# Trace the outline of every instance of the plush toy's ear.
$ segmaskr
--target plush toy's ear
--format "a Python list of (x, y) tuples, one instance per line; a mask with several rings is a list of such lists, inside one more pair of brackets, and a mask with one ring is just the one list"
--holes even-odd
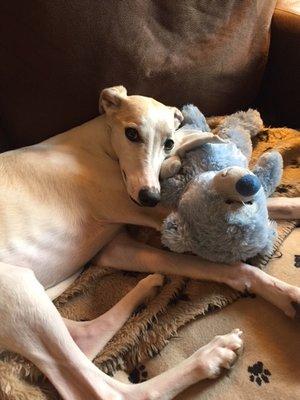
[(192, 104), (187, 104), (182, 107), (182, 112), (184, 119), (184, 123), (185, 125), (189, 125), (203, 132), (210, 132), (211, 130), (208, 124), (207, 124), (205, 116), (203, 115), (197, 107)]
[(99, 107), (100, 111), (103, 109), (105, 113), (108, 113), (115, 110), (119, 108), (121, 104), (121, 101), (125, 99), (127, 96), (127, 91), (125, 87), (123, 86), (116, 86), (108, 88), (107, 88), (101, 91), (99, 102)]
[(191, 250), (190, 241), (190, 235), (186, 225), (183, 222), (177, 212), (172, 212), (166, 219), (163, 224), (162, 233), (162, 237), (161, 239), (163, 244), (171, 250), (178, 253), (183, 253)]
[(283, 162), (282, 157), (279, 152), (275, 151), (271, 151), (263, 154), (258, 160), (253, 170), (253, 172), (259, 179), (265, 191), (267, 197), (273, 193), (280, 182), (282, 176), (283, 166)]

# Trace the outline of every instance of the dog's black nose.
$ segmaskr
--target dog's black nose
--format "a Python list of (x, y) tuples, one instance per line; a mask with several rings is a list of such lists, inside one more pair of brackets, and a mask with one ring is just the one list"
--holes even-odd
[(158, 190), (153, 188), (142, 188), (139, 192), (139, 201), (142, 206), (153, 207), (157, 205), (159, 203), (160, 199), (160, 194)]

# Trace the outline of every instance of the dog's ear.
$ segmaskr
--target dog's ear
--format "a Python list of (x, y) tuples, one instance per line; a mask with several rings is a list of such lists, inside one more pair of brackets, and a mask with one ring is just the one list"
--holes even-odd
[(125, 87), (123, 86), (116, 86), (108, 88), (107, 88), (102, 91), (100, 95), (99, 104), (100, 113), (102, 109), (105, 113), (108, 113), (116, 109), (121, 106), (121, 101), (125, 99), (127, 96), (127, 91)]
[(183, 120), (184, 119), (183, 115), (180, 110), (175, 107), (172, 107), (174, 111), (174, 122), (175, 130), (179, 127)]

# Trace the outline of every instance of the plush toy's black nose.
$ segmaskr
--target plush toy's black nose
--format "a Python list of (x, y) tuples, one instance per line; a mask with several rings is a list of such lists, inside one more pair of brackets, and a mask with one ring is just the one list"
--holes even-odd
[(153, 188), (149, 188), (145, 187), (147, 188), (142, 188), (139, 192), (139, 201), (142, 206), (153, 207), (157, 205), (159, 203), (160, 199), (160, 193), (157, 189)]
[(245, 197), (253, 196), (254, 195), (258, 192), (261, 186), (261, 184), (258, 178), (254, 175), (250, 174), (246, 174), (236, 182), (236, 189), (239, 194)]

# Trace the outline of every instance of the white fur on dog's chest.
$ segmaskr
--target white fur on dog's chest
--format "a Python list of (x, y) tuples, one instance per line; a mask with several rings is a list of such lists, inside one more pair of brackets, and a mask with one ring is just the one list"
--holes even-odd
[[(43, 144), (1, 155), (0, 168), (0, 261), (9, 264), (32, 269), (40, 282), (46, 289), (64, 280), (75, 273), (105, 245), (114, 235), (119, 228), (118, 224), (110, 224), (97, 213), (97, 203), (102, 202), (102, 196), (95, 184), (104, 180), (101, 174), (101, 165), (91, 163), (93, 158), (82, 151), (79, 155), (77, 150), (70, 151), (68, 145), (58, 146), (49, 146), (47, 141)], [(83, 156), (82, 164), (77, 160)], [(94, 195), (89, 196), (92, 187)], [(55, 138), (48, 141), (55, 142)]]
[(56, 219), (36, 220), (25, 235), (23, 226), (19, 234), (14, 229), (14, 236), (6, 235), (5, 241), (1, 240), (0, 247), (0, 260), (6, 263), (32, 269), (40, 282), (46, 288), (53, 286), (67, 278), (81, 268), (88, 260), (94, 256), (97, 252), (110, 238), (112, 233), (109, 231), (115, 231), (117, 228), (106, 224), (105, 225), (88, 223), (76, 226), (62, 223), (58, 224)]

